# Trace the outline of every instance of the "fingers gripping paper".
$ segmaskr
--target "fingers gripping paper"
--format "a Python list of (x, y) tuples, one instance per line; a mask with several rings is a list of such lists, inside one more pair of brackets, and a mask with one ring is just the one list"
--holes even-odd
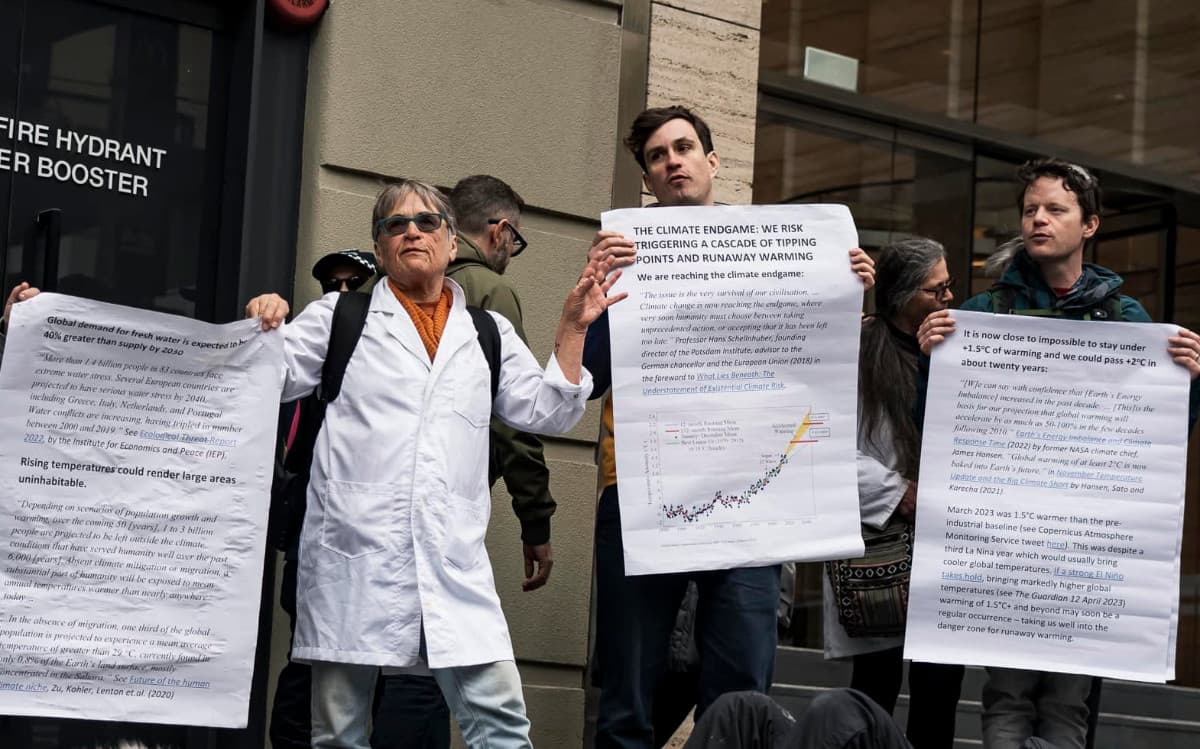
[(1188, 374), (1167, 356), (1167, 339), (1177, 327), (1139, 323), (1089, 322), (956, 312), (957, 330), (933, 351), (928, 391), (905, 657), (915, 660), (1019, 668), (1161, 682), (1174, 677), (1187, 435)]
[(281, 334), (259, 332), (257, 320), (216, 326), (184, 318), (43, 293), (14, 307), (0, 378), (0, 520), (0, 690), (6, 714), (236, 727), (245, 727), (258, 621), (268, 492), (282, 368)]
[(845, 206), (723, 206), (618, 210), (603, 215), (603, 228), (621, 232), (637, 243), (638, 263), (625, 271), (614, 291), (629, 291), (629, 299), (610, 309), (616, 449), (626, 573), (639, 574), (765, 565), (790, 560), (819, 560), (862, 555), (855, 463), (856, 372), (863, 284), (850, 269), (848, 251), (858, 243), (853, 223)]

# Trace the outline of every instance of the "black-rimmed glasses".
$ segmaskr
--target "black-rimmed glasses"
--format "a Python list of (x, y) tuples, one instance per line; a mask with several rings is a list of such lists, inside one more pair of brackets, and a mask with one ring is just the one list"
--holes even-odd
[(944, 282), (931, 287), (921, 287), (920, 291), (924, 292), (931, 295), (936, 299), (940, 301), (948, 294), (952, 293), (953, 287), (955, 282), (952, 278)]
[(436, 231), (447, 218), (442, 212), (418, 212), (415, 216), (393, 215), (379, 220), (375, 226), (377, 234), (384, 233), (393, 236), (402, 234), (407, 231), (408, 224), (412, 222), (416, 225), (417, 229), (424, 233), (430, 233)]
[[(510, 220), (505, 226), (512, 232), (514, 247), (509, 257), (515, 257), (521, 253), (528, 246), (528, 242), (519, 232)], [(490, 219), (486, 222), (490, 225), (496, 225), (507, 219)]]

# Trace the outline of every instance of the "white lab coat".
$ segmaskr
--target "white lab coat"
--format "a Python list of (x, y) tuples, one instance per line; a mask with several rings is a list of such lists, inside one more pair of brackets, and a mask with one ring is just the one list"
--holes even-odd
[[(492, 505), (487, 481), (489, 418), (493, 413), (519, 430), (558, 434), (573, 427), (581, 417), (592, 382), (586, 370), (579, 385), (568, 384), (552, 357), (544, 373), (506, 319), (494, 314), (501, 336), (502, 362), (498, 397), (491, 403), (489, 369), (459, 285), (447, 279), (455, 299), (432, 365), (411, 318), (384, 281), (375, 286), (362, 336), (349, 362), (339, 397), (330, 405), (315, 446), (298, 566), (298, 606), (293, 655), (295, 659), (404, 667), (418, 664), (423, 629), (430, 668), (473, 665), (514, 658), (484, 542)], [(336, 293), (312, 303), (284, 329), (286, 371), (283, 401), (304, 397), (318, 385), (328, 344)]]

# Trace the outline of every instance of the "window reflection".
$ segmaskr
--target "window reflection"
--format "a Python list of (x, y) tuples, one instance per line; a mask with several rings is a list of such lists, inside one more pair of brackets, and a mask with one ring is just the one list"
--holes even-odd
[(803, 80), (805, 51), (813, 47), (858, 60), (856, 92), (905, 110), (935, 114), (1107, 158), (1200, 180), (1200, 150), (1194, 135), (1200, 125), (1200, 110), (1193, 105), (1200, 91), (1200, 19), (1193, 0), (1098, 0), (1048, 3), (1043, 0), (956, 0), (893, 2), (886, 0), (769, 0), (763, 5), (760, 71)]
[[(754, 203), (844, 203), (850, 208), (857, 228), (860, 246), (871, 252), (897, 240), (916, 235), (932, 237), (944, 243), (951, 253), (951, 275), (965, 277), (966, 256), (962, 248), (970, 228), (971, 158), (952, 144), (924, 142), (914, 134), (851, 122), (836, 123), (825, 113), (760, 113), (757, 133)], [(781, 635), (781, 644), (822, 648), (822, 564), (797, 564), (795, 575), (795, 609), (790, 629)], [(813, 124), (813, 117), (830, 124)]]
[(1093, 0), (1087, 3), (1046, 3), (1039, 0), (1011, 0), (983, 4), (977, 123), (1102, 156), (1154, 168), (1164, 172), (1200, 178), (1200, 157), (1194, 137), (1200, 114), (1191, 102), (1200, 91), (1200, 48), (1195, 43), (1200, 26), (1191, 0)]
[(976, 0), (908, 0), (902, 3), (885, 0), (769, 0), (763, 4), (760, 68), (766, 70), (796, 76), (804, 75), (804, 49), (811, 47), (851, 57), (860, 62), (856, 91), (913, 109), (941, 114), (958, 119), (970, 119), (973, 111), (976, 22)]

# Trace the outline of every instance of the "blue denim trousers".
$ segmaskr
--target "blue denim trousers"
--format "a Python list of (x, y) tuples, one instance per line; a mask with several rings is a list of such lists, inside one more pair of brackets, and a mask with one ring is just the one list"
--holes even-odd
[[(433, 676), (442, 692), (467, 744), (474, 749), (530, 749), (529, 729), (518, 670), (511, 660), (486, 664), (432, 670)], [(312, 668), (312, 749), (370, 749), (371, 710), (379, 668), (375, 666), (321, 662), (313, 662)]]
[[(451, 745), (449, 710), (436, 681), (429, 675), (393, 675), (382, 677), (375, 687), (373, 725), (370, 742), (373, 749), (449, 749)], [(289, 644), (289, 659), (278, 676), (271, 714), (269, 736), (273, 749), (308, 749), (311, 745), (311, 672), (309, 664), (291, 661)], [(290, 631), (294, 634), (296, 615), (296, 553), (294, 548), (285, 558), (280, 595), (280, 606), (288, 614)]]
[(597, 630), (595, 644), (595, 664), (600, 692), (595, 749), (655, 749), (653, 694), (666, 669), (670, 636), (689, 579), (696, 580), (699, 591), (695, 632), (699, 661), (698, 718), (723, 693), (735, 691), (766, 692), (771, 684), (777, 640), (777, 608), (780, 578), (780, 565), (689, 573), (633, 576), (625, 575), (617, 489), (610, 485), (600, 496), (596, 524)]

